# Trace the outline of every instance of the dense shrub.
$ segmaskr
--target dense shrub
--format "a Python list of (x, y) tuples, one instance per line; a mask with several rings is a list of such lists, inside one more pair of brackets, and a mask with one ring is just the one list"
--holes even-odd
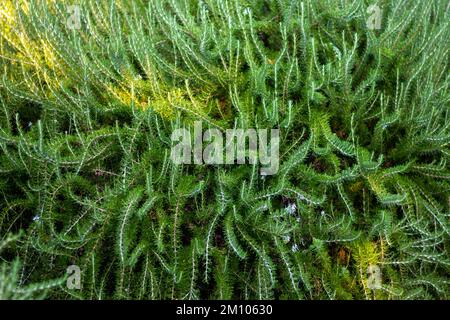
[[(446, 0), (380, 1), (381, 29), (368, 28), (370, 1), (207, 0), (25, 1), (4, 0), (0, 13), (0, 65), (2, 72), (0, 87), (0, 258), (0, 298), (34, 298), (133, 299), (448, 299), (449, 248), (449, 125), (449, 8)], [(258, 165), (174, 165), (170, 159), (171, 133), (175, 128), (192, 126), (195, 120), (210, 128), (280, 128), (280, 169), (276, 175), (260, 176)], [(82, 272), (82, 289), (73, 291), (65, 286), (66, 268), (77, 264)], [(367, 272), (375, 266), (381, 269), (382, 288), (371, 290)], [(69, 4), (79, 6), (68, 13)], [(75, 19), (80, 8), (80, 25)]]

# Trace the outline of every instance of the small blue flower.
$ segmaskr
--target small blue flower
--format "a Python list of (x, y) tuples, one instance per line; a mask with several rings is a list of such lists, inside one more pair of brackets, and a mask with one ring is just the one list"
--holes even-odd
[(295, 203), (290, 203), (285, 209), (285, 210), (288, 214), (292, 215), (296, 213), (296, 210), (297, 208)]
[(40, 216), (39, 215), (35, 215), (32, 220), (35, 221), (39, 221), (40, 220)]

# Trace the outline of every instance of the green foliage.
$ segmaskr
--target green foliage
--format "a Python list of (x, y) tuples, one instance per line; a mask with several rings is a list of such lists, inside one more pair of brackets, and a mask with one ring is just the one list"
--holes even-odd
[[(378, 1), (383, 11), (381, 30), (369, 30), (366, 25), (368, 1), (192, 0), (18, 1), (8, 1), (0, 14), (0, 67), (2, 71), (0, 94), (0, 298), (10, 299), (47, 297), (57, 299), (448, 299), (450, 150), (449, 78), (448, 69), (450, 28), (447, 1)], [(200, 120), (210, 128), (280, 128), (280, 169), (274, 176), (259, 176), (259, 165), (176, 165), (170, 160), (171, 134), (176, 128), (189, 127)], [(82, 290), (59, 287), (69, 265), (78, 265), (82, 273)], [(81, 8), (81, 29), (67, 28), (67, 6), (73, 2)], [(382, 270), (382, 288), (369, 288), (367, 270), (373, 264)], [(9, 234), (24, 234), (7, 250), (2, 250), (11, 240)]]
[[(42, 299), (46, 297), (49, 290), (62, 284), (64, 279), (48, 280), (37, 283), (24, 283), (27, 281), (26, 276), (19, 260), (17, 258), (12, 261), (3, 261), (0, 265), (0, 300), (15, 300), (38, 299)], [(0, 253), (4, 252), (8, 245), (19, 240), (20, 236), (7, 235), (5, 239), (0, 242)]]

